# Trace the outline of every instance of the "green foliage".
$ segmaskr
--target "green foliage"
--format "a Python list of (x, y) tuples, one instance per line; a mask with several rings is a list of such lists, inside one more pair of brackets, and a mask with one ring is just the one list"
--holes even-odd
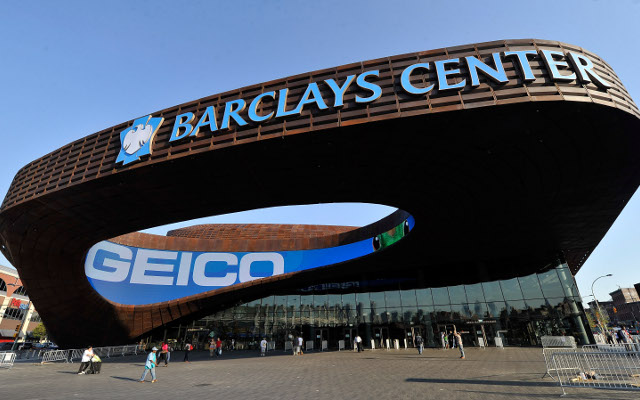
[(41, 339), (47, 336), (46, 328), (45, 327), (43, 323), (39, 323), (33, 331), (32, 334), (33, 337), (37, 339)]

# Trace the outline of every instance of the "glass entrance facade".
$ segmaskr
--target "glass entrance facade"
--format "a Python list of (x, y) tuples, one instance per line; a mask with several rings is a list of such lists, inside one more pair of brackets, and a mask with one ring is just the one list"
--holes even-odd
[(416, 282), (410, 279), (386, 280), (324, 284), (298, 290), (294, 293), (269, 296), (219, 312), (188, 325), (168, 326), (166, 338), (204, 343), (210, 337), (215, 336), (229, 341), (234, 338), (237, 348), (251, 348), (264, 337), (274, 342), (277, 348), (283, 348), (290, 335), (302, 335), (305, 341), (312, 341), (315, 349), (320, 347), (324, 339), (330, 348), (338, 348), (342, 340), (346, 349), (352, 348), (354, 336), (360, 335), (366, 347), (377, 347), (394, 346), (396, 339), (400, 348), (414, 346), (414, 338), (418, 333), (424, 338), (426, 346), (440, 347), (453, 329), (461, 331), (466, 346), (496, 345), (496, 337), (506, 346), (538, 346), (543, 335), (574, 336), (581, 345), (592, 341), (575, 281), (566, 264), (562, 263), (545, 272), (506, 280), (436, 288), (416, 287)]

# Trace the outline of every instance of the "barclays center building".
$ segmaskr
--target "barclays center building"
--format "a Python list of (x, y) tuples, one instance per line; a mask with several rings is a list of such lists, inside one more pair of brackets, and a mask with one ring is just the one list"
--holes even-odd
[[(316, 348), (350, 348), (355, 335), (363, 337), (366, 347), (411, 346), (418, 333), (432, 346), (441, 346), (441, 334), (457, 329), (468, 346), (536, 346), (544, 334), (573, 336), (582, 344), (593, 342), (574, 277), (640, 185), (640, 112), (611, 67), (597, 55), (579, 46), (545, 40), (523, 39), (470, 44), (358, 62), (253, 85), (160, 110), (79, 139), (23, 167), (15, 177), (0, 209), (0, 249), (17, 269), (52, 338), (62, 346), (128, 343), (142, 339), (204, 342), (212, 336), (235, 340), (239, 347), (249, 348), (263, 336), (282, 349), (289, 335), (301, 335)], [(267, 207), (345, 202), (390, 205), (397, 211), (364, 227), (317, 225), (241, 224), (194, 225), (157, 235), (140, 232), (145, 229), (203, 217)]]

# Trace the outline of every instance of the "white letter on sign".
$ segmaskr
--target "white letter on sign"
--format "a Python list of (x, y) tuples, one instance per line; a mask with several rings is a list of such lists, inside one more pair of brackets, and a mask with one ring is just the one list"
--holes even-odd
[(284, 273), (284, 259), (282, 255), (278, 253), (250, 253), (241, 258), (239, 270), (239, 278), (240, 282), (246, 282), (257, 279), (260, 279), (264, 277), (253, 277), (250, 270), (252, 262), (267, 261), (273, 263), (273, 271), (272, 276), (278, 275)]
[[(85, 272), (86, 276), (93, 279), (111, 282), (119, 282), (123, 281), (127, 278), (133, 256), (131, 249), (117, 244), (106, 241), (102, 241), (93, 246), (89, 251), (85, 263)], [(97, 269), (94, 264), (97, 253), (101, 250), (110, 253), (116, 254), (121, 260), (105, 257), (101, 267), (112, 268), (116, 271), (101, 269)]]
[(228, 265), (238, 265), (238, 259), (234, 254), (226, 253), (203, 253), (196, 258), (193, 270), (193, 280), (197, 285), (204, 286), (213, 286), (222, 287), (231, 285), (235, 283), (237, 277), (237, 273), (228, 272), (225, 276), (219, 277), (209, 277), (205, 275), (205, 267), (210, 262), (220, 262), (225, 263)]
[(172, 264), (161, 264), (149, 262), (149, 259), (154, 259), (169, 260), (176, 261), (178, 253), (174, 251), (166, 251), (146, 249), (139, 249), (137, 253), (133, 268), (131, 279), (131, 283), (158, 285), (173, 285), (174, 276), (146, 275), (146, 271), (173, 272), (175, 266)]

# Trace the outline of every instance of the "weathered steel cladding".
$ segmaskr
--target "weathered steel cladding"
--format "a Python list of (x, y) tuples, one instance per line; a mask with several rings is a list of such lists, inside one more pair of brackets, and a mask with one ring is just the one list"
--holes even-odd
[[(435, 263), (445, 260), (446, 255), (481, 250), (490, 244), (477, 237), (470, 241), (461, 229), (459, 240), (474, 249), (457, 248), (457, 243), (438, 242), (438, 235), (451, 239), (450, 232), (428, 230), (444, 210), (454, 230), (471, 209), (459, 209), (465, 196), (479, 201), (490, 216), (478, 215), (474, 226), (487, 225), (488, 232), (498, 232), (489, 219), (505, 211), (504, 225), (521, 210), (529, 212), (540, 200), (554, 206), (550, 217), (534, 227), (535, 218), (526, 219), (520, 234), (536, 231), (536, 235), (499, 243), (506, 251), (519, 244), (518, 253), (539, 262), (562, 252), (575, 274), (638, 186), (639, 178), (631, 131), (636, 132), (640, 113), (612, 69), (596, 55), (574, 46), (542, 40), (508, 40), (434, 50), (351, 64), (238, 89), (153, 113), (166, 118), (153, 143), (153, 154), (147, 159), (124, 167), (114, 165), (120, 146), (119, 132), (131, 125), (131, 121), (80, 139), (25, 166), (18, 172), (0, 209), (0, 243), (6, 256), (19, 270), (27, 290), (52, 334), (63, 345), (125, 342), (177, 319), (185, 321), (226, 306), (290, 285), (289, 276), (278, 276), (173, 301), (145, 306), (127, 306), (111, 303), (92, 290), (83, 273), (85, 252), (95, 242), (154, 225), (244, 209), (296, 202), (351, 201), (359, 187), (331, 193), (332, 183), (322, 180), (328, 169), (330, 179), (343, 175), (346, 180), (335, 185), (359, 184), (367, 188), (367, 201), (389, 204), (408, 210), (416, 217), (416, 231), (387, 251), (376, 253), (374, 257), (349, 262), (349, 270), (367, 271), (391, 265), (397, 268), (399, 255), (406, 254), (401, 263), (416, 269), (428, 269), (417, 255), (427, 245), (445, 249)], [(614, 86), (605, 91), (592, 84), (551, 82), (539, 57), (530, 60), (537, 80), (524, 84), (512, 59), (503, 61), (510, 82), (500, 85), (485, 81), (477, 88), (411, 97), (399, 88), (399, 75), (406, 65), (475, 54), (486, 60), (491, 53), (532, 48), (579, 52), (591, 57), (597, 72)], [(300, 117), (276, 120), (201, 136), (170, 145), (168, 141), (176, 115), (189, 111), (199, 114), (209, 105), (220, 106), (230, 100), (253, 97), (265, 91), (289, 88), (288, 105), (292, 109), (310, 82), (333, 78), (341, 83), (346, 76), (379, 68), (382, 97), (366, 106), (354, 102), (357, 91), (348, 91), (342, 109), (305, 109)], [(425, 185), (452, 191), (440, 200), (418, 193), (379, 193), (366, 181), (357, 181), (378, 158), (419, 142), (415, 137), (401, 137), (396, 130), (427, 131), (432, 123), (435, 129), (467, 130), (455, 135), (429, 135), (429, 146), (410, 150), (415, 159), (436, 160), (427, 166), (439, 168)], [(241, 187), (260, 186), (266, 176), (272, 184), (287, 183), (268, 193), (276, 198), (236, 196), (234, 205), (212, 197), (209, 204), (188, 202), (179, 208), (171, 185), (206, 184), (217, 179)], [(241, 245), (251, 249), (319, 248), (372, 236), (399, 223), (407, 215), (400, 211), (371, 226), (326, 236), (299, 239), (247, 240)], [(155, 236), (133, 233), (128, 244), (151, 248), (238, 249), (238, 241)], [(460, 274), (460, 279), (503, 279), (523, 266), (509, 266), (510, 260), (483, 267), (483, 254), (471, 254), (482, 261)], [(607, 129), (609, 125), (628, 133), (607, 132), (607, 142), (596, 131), (584, 136), (571, 132), (548, 133), (559, 125), (566, 129), (573, 121), (582, 128)], [(496, 144), (473, 150), (475, 135), (467, 131), (475, 124)], [(481, 197), (515, 181), (510, 192), (520, 191), (517, 203), (505, 197)], [(245, 154), (259, 156), (267, 171), (256, 171), (236, 157)], [(534, 120), (540, 132), (529, 135), (508, 135), (501, 130), (530, 126)], [(312, 285), (319, 276), (302, 272), (295, 277), (297, 286)], [(433, 82), (436, 74), (417, 70), (411, 82)], [(422, 182), (426, 167), (398, 180)], [(121, 219), (121, 211), (145, 206), (152, 212), (128, 213), (130, 219)], [(520, 151), (489, 158), (510, 140), (508, 145)], [(595, 161), (607, 167), (582, 176), (579, 169), (592, 166)], [(357, 154), (364, 167), (344, 161), (364, 148), (372, 154)], [(563, 164), (555, 151), (574, 150), (569, 162)], [(270, 176), (306, 160), (305, 169), (286, 171), (286, 175)], [(289, 183), (306, 190), (305, 195), (286, 194)], [(323, 170), (312, 170), (310, 159), (323, 156)], [(303, 185), (307, 179), (325, 189), (315, 192)], [(321, 84), (324, 99), (331, 103), (333, 94)], [(337, 271), (328, 267), (320, 272), (325, 280)], [(562, 187), (585, 177), (594, 178), (569, 188)], [(482, 116), (505, 120), (495, 126), (498, 132), (489, 132), (495, 122)], [(333, 151), (329, 142), (336, 142), (349, 150)], [(599, 160), (592, 148), (601, 148), (607, 159)], [(469, 158), (464, 170), (455, 169), (464, 156)], [(359, 272), (350, 277), (340, 270), (340, 279), (359, 279)], [(569, 177), (551, 182), (557, 170)], [(172, 175), (175, 170), (193, 172), (194, 176)], [(313, 154), (314, 145), (322, 145), (325, 153)], [(334, 162), (351, 169), (347, 173), (330, 164)], [(212, 151), (235, 148), (246, 143), (238, 152)], [(566, 189), (559, 203), (552, 197)], [(538, 192), (551, 196), (538, 198), (529, 194)], [(521, 244), (532, 238), (537, 240), (528, 247)], [(263, 153), (263, 149), (277, 150), (277, 154)], [(298, 135), (315, 131), (323, 135)], [(553, 146), (541, 139), (558, 141)], [(447, 227), (444, 218), (437, 227)], [(544, 254), (534, 258), (534, 249)], [(274, 108), (267, 100), (262, 107)]]
[[(387, 119), (473, 108), (533, 101), (556, 101), (563, 100), (595, 103), (614, 107), (640, 117), (640, 112), (611, 67), (598, 56), (579, 47), (553, 41), (537, 40), (506, 40), (470, 45), (458, 46), (367, 61), (308, 73), (251, 86), (211, 96), (153, 113), (165, 118), (153, 144), (153, 151), (149, 159), (128, 167), (117, 167), (114, 162), (121, 145), (118, 133), (130, 125), (130, 121), (86, 137), (61, 148), (23, 167), (15, 177), (0, 210), (53, 191), (132, 168), (140, 168), (170, 159), (260, 140)], [(508, 58), (503, 62), (510, 82), (498, 85), (485, 79), (480, 86), (472, 90), (468, 84), (462, 91), (433, 92), (425, 96), (411, 96), (399, 88), (399, 75), (405, 67), (418, 62), (428, 62), (472, 55), (487, 61), (493, 52), (514, 51), (533, 48), (577, 52), (589, 56), (594, 63), (597, 73), (613, 84), (608, 91), (599, 90), (594, 83), (584, 84), (576, 82), (551, 82), (540, 56), (532, 58), (530, 63), (537, 79), (529, 83), (522, 82), (516, 61)], [(169, 144), (169, 139), (176, 115), (187, 112), (200, 113), (210, 105), (219, 109), (229, 100), (254, 97), (263, 92), (289, 88), (288, 108), (294, 108), (309, 83), (332, 78), (341, 83), (348, 75), (361, 73), (373, 69), (380, 69), (380, 76), (376, 81), (382, 88), (382, 98), (365, 106), (355, 103), (356, 91), (347, 91), (342, 109), (318, 110), (312, 107), (304, 109), (301, 116), (290, 120), (272, 119), (260, 124), (250, 124), (244, 127), (233, 125), (229, 131), (203, 134), (179, 144)], [(434, 71), (418, 70), (412, 76), (411, 81), (415, 84), (433, 82), (436, 78)], [(328, 87), (321, 85), (323, 97), (329, 102), (334, 95)], [(274, 101), (266, 98), (259, 111), (273, 109)], [(466, 67), (461, 62), (461, 76), (466, 74)]]

